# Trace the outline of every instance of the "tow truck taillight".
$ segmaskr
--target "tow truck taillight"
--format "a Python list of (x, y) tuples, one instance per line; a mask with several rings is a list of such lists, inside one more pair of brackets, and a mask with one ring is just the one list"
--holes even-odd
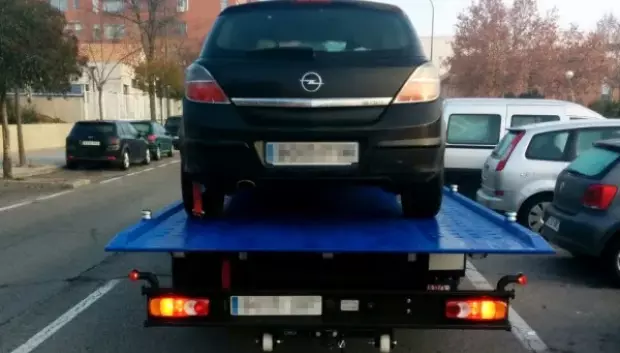
[(525, 132), (521, 131), (514, 137), (508, 149), (505, 153), (501, 160), (498, 163), (495, 170), (499, 172), (500, 171), (501, 171), (505, 168), (508, 161), (511, 155), (518, 144), (525, 134)]
[(185, 78), (185, 95), (188, 100), (199, 103), (220, 104), (231, 104), (227, 96), (208, 70), (197, 64), (192, 64), (186, 69)]
[(584, 206), (593, 209), (602, 210), (606, 210), (611, 204), (614, 199), (618, 189), (618, 187), (614, 185), (599, 184), (589, 185), (582, 198), (582, 202)]
[(452, 319), (456, 319), (478, 321), (484, 321), (501, 320), (506, 319), (508, 311), (508, 306), (506, 302), (498, 300), (479, 298), (472, 298), (474, 299), (456, 300), (446, 302), (445, 313), (446, 317)]
[(149, 315), (157, 317), (180, 318), (186, 317), (207, 316), (209, 315), (210, 305), (209, 299), (203, 298), (192, 298), (169, 296), (171, 297), (158, 297), (149, 299)]
[(416, 68), (414, 71), (405, 83), (395, 98), (393, 103), (397, 104), (410, 103), (419, 103), (433, 101), (439, 98), (440, 94), (440, 79), (439, 72), (432, 63), (426, 63)]
[(155, 142), (156, 138), (156, 136), (152, 134), (151, 134), (147, 136), (147, 140), (150, 142)]

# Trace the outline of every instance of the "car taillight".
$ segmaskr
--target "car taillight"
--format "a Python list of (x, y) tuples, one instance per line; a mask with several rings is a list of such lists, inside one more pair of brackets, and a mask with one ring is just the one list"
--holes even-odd
[(216, 104), (231, 104), (227, 96), (208, 70), (197, 64), (192, 64), (186, 69), (185, 78), (185, 95), (187, 99), (193, 102)]
[(508, 312), (508, 306), (506, 302), (498, 300), (483, 298), (471, 298), (473, 299), (455, 300), (446, 302), (445, 311), (445, 317), (452, 319), (479, 321), (503, 320), (507, 318)]
[(116, 145), (120, 144), (120, 139), (115, 137), (114, 137), (109, 139), (109, 144), (112, 145)]
[(432, 63), (426, 63), (415, 69), (396, 96), (393, 103), (399, 104), (408, 103), (416, 103), (433, 101), (439, 98), (440, 94), (440, 79), (439, 72)]
[(151, 134), (147, 136), (147, 140), (150, 142), (155, 142), (156, 138), (156, 136), (152, 134)]
[(203, 298), (192, 298), (172, 296), (158, 297), (149, 299), (149, 314), (156, 317), (177, 318), (203, 316), (208, 316), (210, 309), (210, 303), (209, 299)]
[(523, 137), (525, 133), (523, 132), (519, 132), (513, 139), (508, 149), (504, 155), (504, 156), (498, 163), (495, 170), (497, 171), (501, 171), (505, 168), (508, 161), (511, 155), (518, 144)]
[(614, 185), (599, 184), (589, 185), (582, 198), (582, 204), (586, 207), (599, 210), (606, 210), (611, 204), (614, 199), (618, 189), (618, 187)]

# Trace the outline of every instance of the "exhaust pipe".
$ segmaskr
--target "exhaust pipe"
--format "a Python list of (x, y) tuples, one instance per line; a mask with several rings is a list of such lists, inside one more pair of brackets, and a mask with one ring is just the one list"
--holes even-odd
[(236, 186), (238, 190), (244, 190), (252, 188), (256, 186), (254, 182), (250, 180), (241, 180), (237, 182)]

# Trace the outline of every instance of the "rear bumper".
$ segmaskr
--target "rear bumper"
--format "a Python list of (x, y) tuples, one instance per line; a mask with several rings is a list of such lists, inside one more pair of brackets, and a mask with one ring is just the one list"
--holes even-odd
[(515, 206), (513, 202), (510, 202), (510, 199), (506, 197), (506, 193), (503, 197), (498, 197), (494, 195), (490, 195), (481, 188), (476, 191), (476, 201), (480, 204), (490, 209), (501, 213), (508, 212), (517, 212), (517, 206)]
[(107, 151), (98, 155), (88, 155), (79, 153), (79, 151), (66, 151), (66, 161), (69, 162), (116, 162), (120, 161), (122, 156), (120, 151)]
[[(546, 209), (544, 217), (545, 225), (542, 229), (542, 236), (551, 242), (568, 251), (593, 256), (599, 256), (603, 249), (608, 236), (615, 226), (614, 220), (609, 217), (601, 217), (583, 212), (576, 214), (567, 214), (551, 204)], [(558, 230), (551, 229), (547, 224), (549, 217), (553, 217), (560, 222)]]
[[(208, 183), (233, 184), (242, 179), (257, 181), (276, 179), (313, 180), (317, 179), (342, 180), (355, 180), (397, 184), (427, 181), (442, 171), (445, 147), (440, 103), (422, 104), (407, 111), (390, 112), (392, 108), (388, 108), (381, 118), (372, 124), (361, 125), (319, 126), (305, 124), (276, 126), (263, 126), (249, 123), (233, 110), (218, 107), (212, 108), (185, 102), (184, 109), (184, 136), (181, 148), (183, 155), (183, 169), (195, 179)], [(265, 163), (265, 141), (351, 141), (359, 143), (359, 163), (349, 167), (297, 167), (291, 168), (273, 167)], [(295, 112), (291, 111), (291, 121), (295, 120)], [(422, 122), (413, 126), (412, 121)], [(207, 113), (204, 109), (214, 110)]]
[[(263, 291), (248, 293), (240, 293), (220, 291), (181, 291), (170, 288), (159, 288), (157, 280), (152, 274), (147, 274), (156, 280), (150, 286), (142, 288), (142, 294), (147, 297), (147, 316), (144, 323), (146, 327), (161, 326), (198, 326), (252, 328), (276, 334), (290, 330), (317, 331), (326, 329), (344, 331), (372, 331), (396, 329), (457, 329), (510, 330), (511, 326), (507, 316), (499, 319), (471, 320), (448, 318), (446, 309), (448, 301), (480, 299), (500, 301), (506, 304), (506, 314), (509, 310), (510, 302), (514, 297), (514, 290), (505, 289), (507, 285), (516, 282), (519, 275), (502, 277), (495, 290), (443, 291), (400, 291), (396, 292), (376, 291), (309, 291), (302, 293), (290, 293)], [(317, 316), (233, 316), (231, 306), (231, 296), (259, 296), (264, 295), (271, 296), (310, 295), (322, 297), (322, 314)], [(174, 297), (201, 298), (209, 300), (209, 315), (200, 317), (181, 317), (167, 318), (152, 316), (148, 309), (151, 298)], [(341, 309), (342, 300), (357, 300), (356, 310), (346, 311)]]

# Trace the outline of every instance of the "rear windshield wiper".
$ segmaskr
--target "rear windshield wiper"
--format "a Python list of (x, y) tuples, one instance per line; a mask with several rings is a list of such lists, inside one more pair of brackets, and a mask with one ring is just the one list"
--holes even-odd
[(246, 52), (248, 55), (255, 56), (278, 56), (293, 57), (310, 58), (314, 58), (316, 54), (315, 50), (309, 47), (277, 47), (273, 48), (269, 48), (259, 49), (250, 50)]

